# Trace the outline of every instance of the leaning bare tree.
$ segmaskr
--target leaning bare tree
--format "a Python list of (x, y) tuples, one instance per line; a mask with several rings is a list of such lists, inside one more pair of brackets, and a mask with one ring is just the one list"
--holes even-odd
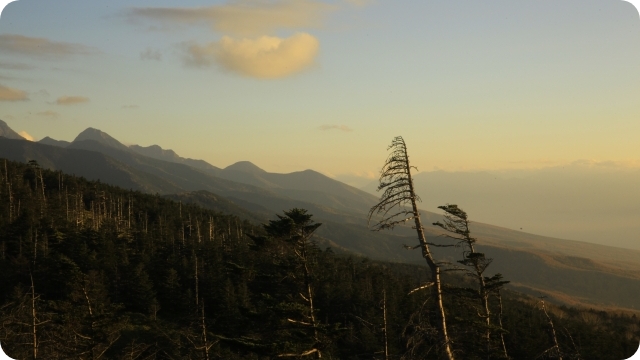
[[(477, 312), (480, 317), (484, 320), (485, 324), (484, 335), (486, 343), (487, 354), (490, 354), (492, 350), (491, 341), (491, 333), (493, 327), (491, 321), (491, 313), (489, 303), (489, 296), (494, 295), (499, 299), (501, 304), (500, 292), (503, 286), (510, 281), (502, 281), (502, 275), (498, 273), (491, 277), (484, 276), (484, 272), (491, 263), (493, 259), (485, 257), (485, 253), (477, 252), (475, 246), (477, 239), (471, 236), (469, 226), (470, 222), (466, 212), (453, 203), (437, 207), (445, 212), (443, 221), (434, 222), (433, 225), (440, 227), (448, 232), (443, 236), (456, 240), (458, 245), (463, 247), (463, 259), (457, 262), (470, 268), (467, 272), (475, 278), (478, 284), (477, 296), (481, 301), (482, 306)], [(502, 349), (502, 354), (505, 358), (509, 358), (507, 353), (502, 330), (502, 328), (500, 333)], [(499, 320), (501, 324), (502, 308), (500, 305)]]
[(440, 267), (435, 261), (427, 243), (416, 202), (421, 200), (415, 193), (410, 169), (415, 167), (410, 165), (406, 145), (402, 137), (398, 136), (394, 138), (391, 144), (388, 148), (391, 152), (381, 170), (380, 183), (377, 190), (384, 190), (379, 203), (371, 208), (368, 215), (369, 223), (374, 214), (381, 215), (381, 219), (373, 226), (373, 230), (377, 231), (394, 228), (396, 225), (403, 224), (412, 219), (415, 223), (415, 228), (417, 232), (420, 247), (423, 255), (431, 271), (432, 278), (430, 284), (435, 301), (436, 313), (439, 319), (440, 336), (444, 346), (444, 350), (449, 360), (454, 359), (450, 344), (451, 342), (447, 331), (446, 318), (443, 302), (443, 296), (441, 288)]

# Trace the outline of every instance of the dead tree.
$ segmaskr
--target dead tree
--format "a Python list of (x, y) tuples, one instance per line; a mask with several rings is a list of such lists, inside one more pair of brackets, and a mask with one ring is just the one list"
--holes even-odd
[(446, 317), (444, 308), (440, 274), (440, 266), (434, 259), (426, 240), (417, 205), (420, 199), (415, 193), (410, 169), (415, 167), (410, 165), (406, 144), (401, 136), (394, 138), (391, 144), (388, 148), (391, 152), (381, 170), (380, 183), (377, 190), (384, 190), (379, 203), (371, 208), (368, 215), (369, 223), (375, 214), (381, 215), (381, 219), (373, 226), (373, 230), (378, 231), (386, 229), (392, 229), (397, 225), (403, 224), (410, 220), (414, 221), (419, 243), (415, 248), (421, 248), (422, 253), (431, 271), (431, 281), (430, 285), (435, 302), (435, 308), (438, 318), (440, 336), (448, 359), (453, 360), (454, 356), (450, 346), (451, 342), (447, 330)]
[(545, 356), (545, 355), (559, 360), (563, 359), (562, 353), (557, 339), (554, 324), (551, 318), (548, 314), (546, 310), (545, 302), (544, 301), (544, 297), (541, 297), (541, 308), (544, 313), (549, 325), (548, 331), (550, 340), (553, 346), (544, 351), (538, 358)]
[[(470, 222), (466, 213), (456, 205), (450, 204), (437, 207), (445, 212), (443, 221), (434, 222), (433, 224), (449, 232), (443, 235), (456, 241), (458, 246), (462, 246), (463, 250), (463, 259), (457, 262), (469, 268), (468, 273), (476, 280), (478, 285), (477, 294), (481, 302), (481, 307), (477, 312), (480, 317), (484, 320), (485, 326), (484, 334), (488, 355), (492, 350), (491, 342), (491, 312), (489, 304), (489, 297), (494, 294), (498, 296), (501, 289), (509, 281), (503, 281), (501, 273), (490, 277), (483, 276), (485, 271), (492, 261), (492, 258), (486, 258), (484, 253), (477, 252), (475, 246), (477, 239), (471, 236), (469, 226)], [(503, 355), (508, 358), (503, 339)]]

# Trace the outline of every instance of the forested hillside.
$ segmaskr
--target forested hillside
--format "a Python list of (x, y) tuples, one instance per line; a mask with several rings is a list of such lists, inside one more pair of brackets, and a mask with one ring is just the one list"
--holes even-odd
[[(285, 209), (264, 226), (255, 226), (255, 219), (238, 217), (154, 195), (139, 193), (40, 168), (37, 163), (24, 164), (0, 160), (0, 342), (6, 354), (17, 359), (240, 359), (307, 358), (350, 359), (441, 359), (442, 345), (436, 335), (428, 291), (414, 290), (429, 281), (428, 267), (379, 262), (353, 256), (336, 255), (331, 249), (317, 247), (312, 233), (321, 226), (303, 209)], [(474, 284), (469, 279), (450, 272), (444, 278), (444, 303), (456, 359), (527, 359), (544, 358), (620, 360), (632, 356), (640, 340), (640, 321), (636, 315), (551, 306), (538, 299), (508, 291), (489, 299), (493, 318), (489, 346), (484, 342), (487, 331), (477, 310), (480, 304)], [(208, 194), (211, 201), (242, 215), (239, 209)]]

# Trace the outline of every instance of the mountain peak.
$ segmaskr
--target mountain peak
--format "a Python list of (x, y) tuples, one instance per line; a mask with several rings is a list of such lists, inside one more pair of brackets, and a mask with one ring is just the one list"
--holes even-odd
[(3, 137), (11, 139), (16, 139), (25, 140), (25, 138), (20, 135), (13, 130), (8, 126), (6, 122), (0, 120), (0, 137)]
[(147, 147), (143, 147), (138, 145), (133, 145), (129, 146), (130, 149), (140, 154), (151, 157), (164, 160), (170, 161), (174, 161), (180, 157), (171, 149), (164, 149), (159, 146), (154, 144)]
[(129, 148), (121, 143), (117, 140), (101, 130), (90, 127), (81, 132), (74, 140), (74, 143), (81, 141), (91, 140), (110, 147), (125, 151), (129, 151)]
[(247, 173), (254, 174), (259, 174), (266, 173), (266, 171), (260, 168), (254, 164), (248, 161), (239, 161), (225, 168), (224, 170), (230, 170)]
[(51, 137), (47, 136), (46, 137), (38, 141), (38, 143), (55, 146), (62, 147), (67, 147), (70, 143), (67, 141), (52, 139)]

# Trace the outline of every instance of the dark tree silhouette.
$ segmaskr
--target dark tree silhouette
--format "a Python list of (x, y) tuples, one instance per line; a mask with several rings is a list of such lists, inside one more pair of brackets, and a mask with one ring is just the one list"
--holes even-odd
[(415, 228), (417, 232), (419, 243), (422, 253), (431, 271), (431, 279), (430, 286), (435, 300), (436, 313), (438, 314), (440, 335), (447, 358), (453, 360), (454, 356), (450, 345), (451, 341), (447, 329), (446, 316), (444, 308), (440, 272), (440, 266), (434, 259), (426, 240), (417, 205), (420, 199), (415, 193), (410, 169), (415, 167), (410, 165), (406, 144), (401, 136), (396, 136), (388, 148), (391, 152), (382, 168), (377, 191), (385, 189), (379, 202), (370, 209), (368, 216), (369, 222), (375, 214), (381, 215), (381, 219), (373, 226), (373, 230), (378, 231), (386, 229), (392, 229), (397, 225), (403, 224), (412, 219), (415, 223)]
[[(465, 211), (453, 204), (447, 204), (447, 205), (437, 207), (445, 212), (443, 222), (438, 221), (432, 224), (447, 231), (446, 237), (456, 240), (458, 245), (463, 247), (463, 259), (457, 262), (468, 267), (468, 273), (478, 282), (477, 296), (481, 302), (481, 306), (477, 313), (484, 321), (486, 327), (483, 332), (485, 338), (487, 355), (492, 352), (491, 336), (492, 329), (491, 318), (491, 312), (489, 303), (489, 299), (492, 294), (498, 297), (503, 286), (510, 281), (502, 281), (502, 275), (498, 273), (491, 277), (484, 276), (484, 272), (491, 263), (493, 259), (485, 257), (484, 253), (477, 252), (475, 246), (477, 239), (471, 236), (468, 217)], [(501, 332), (502, 355), (506, 358), (509, 358), (504, 344), (504, 339)], [(501, 317), (501, 309), (498, 316)]]

